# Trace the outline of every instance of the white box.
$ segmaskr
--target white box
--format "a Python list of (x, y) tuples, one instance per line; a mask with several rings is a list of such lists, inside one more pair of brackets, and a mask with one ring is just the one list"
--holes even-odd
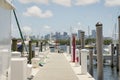
[(83, 74), (87, 74), (87, 55), (89, 51), (86, 49), (82, 49), (81, 52), (81, 73)]
[(38, 57), (39, 53), (39, 47), (35, 47), (35, 56)]
[(31, 64), (27, 64), (27, 77), (30, 78), (31, 77), (32, 69), (32, 65)]
[(35, 68), (39, 67), (40, 58), (32, 58), (32, 64), (33, 68)]
[(12, 58), (11, 60), (10, 73), (10, 80), (27, 80), (27, 58)]
[(11, 56), (14, 58), (20, 58), (21, 56), (21, 52), (15, 51), (11, 53), (13, 54)]

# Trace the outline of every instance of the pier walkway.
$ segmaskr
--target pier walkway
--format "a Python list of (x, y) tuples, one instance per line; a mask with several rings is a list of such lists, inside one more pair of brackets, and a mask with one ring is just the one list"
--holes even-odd
[(46, 63), (43, 67), (40, 67), (38, 72), (36, 74), (32, 80), (95, 80), (91, 77), (89, 76), (91, 75), (86, 74), (88, 75), (81, 75), (80, 73), (81, 69), (80, 71), (81, 67), (79, 67), (81, 66), (77, 67), (73, 64), (75, 63), (69, 62), (69, 59), (70, 55), (69, 57), (64, 53), (65, 54), (53, 53), (49, 53), (48, 56), (49, 56)]
[(39, 71), (33, 79), (34, 80), (79, 80), (75, 74), (74, 73), (70, 65), (66, 59), (63, 54), (54, 53), (50, 53), (50, 56), (48, 61), (41, 69), (40, 67), (41, 71), (40, 69)]

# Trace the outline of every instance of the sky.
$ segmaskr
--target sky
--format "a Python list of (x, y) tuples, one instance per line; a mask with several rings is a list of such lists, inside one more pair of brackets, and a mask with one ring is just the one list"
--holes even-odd
[[(95, 26), (97, 22), (101, 22), (103, 25), (103, 35), (107, 37), (112, 37), (115, 27), (115, 23), (118, 27), (118, 17), (120, 14), (120, 0), (12, 0), (12, 2), (16, 9), (16, 13), (21, 27), (24, 34), (31, 35), (36, 35), (43, 36), (43, 35), (52, 33), (57, 32), (66, 32), (70, 33), (70, 27), (72, 28), (72, 32), (77, 32), (78, 29), (85, 31), (85, 34), (88, 35), (88, 25), (90, 29), (90, 31), (97, 28)], [(12, 36), (15, 37), (19, 37), (19, 34), (17, 26), (13, 14), (12, 17)]]

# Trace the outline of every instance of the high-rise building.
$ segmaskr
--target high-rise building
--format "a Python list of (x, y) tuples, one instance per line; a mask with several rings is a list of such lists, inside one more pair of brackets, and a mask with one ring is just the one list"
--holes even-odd
[(77, 36), (79, 40), (81, 37), (80, 35), (82, 30), (78, 30), (78, 36)]
[(61, 36), (60, 32), (56, 32), (55, 35), (55, 37), (58, 41), (61, 37)]
[(48, 35), (45, 35), (45, 39), (49, 39), (48, 40), (50, 39), (50, 34), (46, 34)]
[(67, 32), (65, 32), (64, 31), (63, 36), (67, 36)]
[(96, 38), (96, 30), (92, 30), (92, 33), (91, 38)]

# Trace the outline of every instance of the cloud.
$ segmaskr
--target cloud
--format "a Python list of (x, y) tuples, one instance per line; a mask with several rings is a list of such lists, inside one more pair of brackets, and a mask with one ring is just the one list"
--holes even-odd
[(52, 30), (50, 26), (46, 25), (42, 27), (45, 29), (43, 31), (47, 32), (51, 32)]
[(44, 28), (40, 29), (41, 30), (41, 34), (44, 34), (42, 33), (47, 34), (54, 31), (51, 27), (52, 26), (50, 26), (46, 24), (46, 25), (41, 26)]
[(99, 2), (99, 0), (76, 0), (76, 1), (75, 5), (80, 6), (92, 4)]
[(37, 3), (48, 4), (48, 0), (20, 0), (18, 1), (24, 4), (31, 3)]
[(105, 5), (108, 6), (120, 6), (120, 0), (105, 0)]
[(52, 17), (53, 15), (53, 14), (50, 10), (46, 10), (44, 13), (39, 7), (35, 6), (31, 6), (33, 7), (28, 8), (26, 12), (23, 13), (23, 15), (28, 16), (33, 16), (37, 17), (44, 18)]
[(47, 4), (52, 3), (57, 4), (63, 6), (70, 7), (74, 5), (79, 6), (87, 5), (99, 2), (99, 0), (20, 0), (18, 1), (24, 4), (31, 3), (38, 3)]
[(50, 29), (52, 27), (45, 25), (47, 26), (44, 26), (45, 29)]
[(12, 37), (20, 37), (19, 34), (18, 27), (15, 25), (11, 24), (11, 31)]
[(77, 33), (78, 29), (79, 28), (75, 27), (73, 29), (73, 33)]
[(24, 34), (29, 35), (32, 33), (32, 30), (30, 26), (24, 26), (22, 30), (23, 30)]
[(81, 22), (76, 23), (78, 24), (79, 27), (81, 24)]
[(52, 2), (63, 6), (70, 7), (72, 6), (72, 1), (70, 0), (52, 0)]

